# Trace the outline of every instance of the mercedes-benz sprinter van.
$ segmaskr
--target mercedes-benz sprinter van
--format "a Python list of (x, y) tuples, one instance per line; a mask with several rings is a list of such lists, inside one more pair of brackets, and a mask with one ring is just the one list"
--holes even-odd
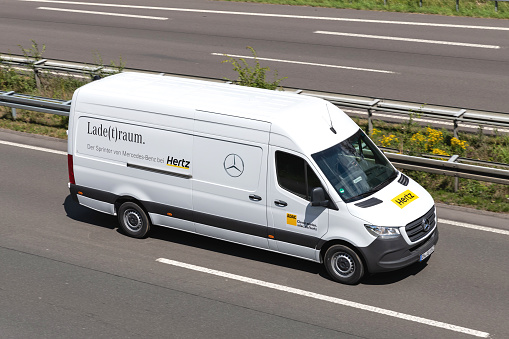
[(337, 107), (324, 100), (298, 94), (156, 75), (121, 73), (83, 86), (74, 93), (70, 114), (68, 136), (69, 187), (72, 197), (80, 204), (95, 210), (118, 216), (120, 227), (127, 235), (138, 238), (146, 237), (152, 225), (164, 226), (323, 263), (332, 279), (345, 284), (356, 284), (366, 272), (373, 273), (398, 269), (426, 259), (433, 251), (438, 240), (437, 218), (433, 199), (424, 188), (394, 168), (384, 155), (357, 125)]

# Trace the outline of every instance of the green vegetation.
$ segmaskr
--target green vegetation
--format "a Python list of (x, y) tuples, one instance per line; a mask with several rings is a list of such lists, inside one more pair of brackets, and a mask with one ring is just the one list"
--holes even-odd
[(276, 69), (274, 72), (274, 80), (271, 82), (267, 81), (266, 76), (270, 69), (269, 67), (261, 67), (257, 57), (257, 53), (251, 46), (245, 47), (250, 50), (253, 55), (255, 64), (254, 66), (250, 66), (244, 58), (236, 59), (227, 55), (224, 55), (229, 58), (221, 63), (231, 63), (235, 72), (237, 72), (239, 76), (237, 80), (226, 79), (242, 86), (254, 87), (274, 90), (278, 88), (280, 84), (280, 82), (286, 78), (278, 78), (278, 73)]
[(377, 127), (373, 131), (370, 136), (377, 145), (384, 147), (396, 149), (399, 153), (417, 156), (425, 154), (431, 154), (437, 157), (444, 156), (458, 155), (466, 158), (482, 160), (509, 164), (509, 136), (505, 135), (500, 135), (496, 132), (492, 136), (485, 134), (480, 127), (477, 133), (459, 133), (458, 138), (454, 137), (452, 132), (444, 129), (436, 129), (429, 127), (423, 127), (411, 122), (395, 125), (382, 122), (377, 122)]
[[(9, 91), (36, 96), (66, 100), (70, 100), (75, 90), (80, 87), (89, 82), (96, 76), (104, 77), (110, 74), (101, 69), (83, 76), (62, 76), (36, 70), (33, 66), (25, 71), (12, 68), (5, 60), (0, 60), (0, 90), (5, 91)], [(0, 128), (4, 128), (23, 132), (46, 135), (59, 138), (65, 139), (68, 121), (68, 117), (37, 112), (33, 112), (22, 110), (17, 110), (15, 121), (12, 116), (12, 111), (10, 108), (1, 106), (0, 109)], [(46, 49), (45, 45), (41, 46), (32, 39), (30, 48), (25, 48), (19, 45), (24, 57), (36, 60), (41, 60)], [(125, 64), (120, 56), (119, 62), (111, 61), (109, 67), (119, 72), (123, 71)], [(101, 55), (96, 51), (94, 55), (96, 62), (93, 68), (98, 68), (103, 65)]]
[(495, 5), (494, 1), (486, 0), (459, 0), (459, 11), (456, 11), (456, 0), (422, 0), (422, 7), (419, 6), (420, 0), (384, 0), (355, 0), (222, 0), (227, 1), (264, 3), (288, 5), (294, 5), (320, 7), (338, 8), (364, 10), (371, 10), (395, 12), (401, 12), (431, 14), (435, 14), (453, 16), (462, 16), (509, 19), (509, 2), (498, 2), (498, 12), (495, 11)]
[[(45, 74), (39, 74), (38, 79), (40, 79), (40, 87), (38, 88), (36, 81), (32, 72), (15, 71), (11, 69), (0, 68), (0, 90), (7, 91), (13, 91), (20, 93), (32, 95), (66, 100), (70, 100), (75, 89), (90, 81), (91, 80), (71, 77), (64, 77)], [(22, 110), (17, 110), (17, 119), (13, 120), (11, 108), (5, 107), (0, 107), (0, 128), (4, 128), (19, 131), (31, 133), (47, 135), (60, 138), (66, 138), (66, 133), (68, 117), (38, 112), (33, 112)]]
[[(456, 139), (451, 131), (419, 126), (411, 118), (407, 123), (399, 124), (393, 124), (377, 121), (376, 126), (370, 136), (378, 146), (392, 148), (403, 154), (418, 156), (425, 154), (433, 154), (439, 159), (448, 160), (439, 156), (459, 155), (466, 158), (509, 164), (509, 135), (486, 135), (480, 128), (476, 134), (460, 133)], [(454, 193), (454, 177), (415, 171), (403, 171), (426, 188), (434, 198), (438, 202), (454, 205), (461, 205), (496, 212), (509, 212), (509, 185), (495, 184), (473, 180), (459, 178), (459, 187), (458, 192)], [(353, 118), (365, 130), (367, 130), (367, 120)]]

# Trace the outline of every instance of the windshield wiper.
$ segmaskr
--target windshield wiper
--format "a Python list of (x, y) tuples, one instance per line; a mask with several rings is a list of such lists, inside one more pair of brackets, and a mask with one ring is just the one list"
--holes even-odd
[(358, 195), (345, 200), (345, 203), (348, 203), (354, 201), (359, 200), (366, 197), (371, 195), (377, 192), (379, 189), (372, 189), (370, 190), (365, 192)]

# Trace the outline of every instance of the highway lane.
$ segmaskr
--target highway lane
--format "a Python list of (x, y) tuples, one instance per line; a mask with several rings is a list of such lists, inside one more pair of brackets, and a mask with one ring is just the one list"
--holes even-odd
[[(89, 62), (94, 62), (93, 51), (99, 51), (106, 62), (121, 55), (128, 67), (219, 78), (236, 78), (229, 64), (221, 64), (222, 53), (249, 56), (246, 46), (253, 46), (261, 57), (272, 59), (262, 62), (288, 78), (282, 84), (291, 87), (304, 88), (489, 110), (508, 111), (504, 101), (509, 83), (508, 21), (435, 16), (237, 3), (198, 0), (169, 2), (158, 0), (121, 2), (129, 7), (96, 6), (92, 4), (115, 3), (95, 0), (77, 4), (72, 2), (1, 0), (0, 29), (4, 34), (0, 42), (0, 51), (19, 53), (18, 43), (28, 47), (30, 38), (47, 45), (46, 57)], [(144, 17), (112, 16), (128, 15)]]
[[(57, 154), (0, 144), (0, 306), (0, 332), (11, 338), (42, 337), (110, 337), (265, 337), (412, 338), (474, 338), (478, 336), (346, 306), (157, 262), (160, 257), (319, 294), (376, 307), (489, 334), (492, 339), (509, 337), (508, 321), (509, 268), (506, 263), (509, 236), (439, 223), (441, 240), (427, 266), (417, 265), (401, 271), (368, 277), (358, 286), (345, 286), (330, 281), (320, 266), (310, 262), (163, 228), (156, 228), (150, 238), (140, 240), (128, 238), (117, 231), (115, 218), (75, 205), (68, 196), (65, 142), (1, 131), (0, 140), (46, 147), (63, 151)], [(508, 216), (439, 206), (440, 219), (452, 219), (509, 231)]]

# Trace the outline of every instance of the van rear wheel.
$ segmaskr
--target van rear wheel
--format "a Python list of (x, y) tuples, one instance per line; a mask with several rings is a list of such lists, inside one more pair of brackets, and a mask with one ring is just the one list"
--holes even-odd
[(333, 280), (345, 284), (353, 285), (358, 283), (364, 274), (364, 267), (362, 261), (355, 251), (348, 247), (343, 245), (332, 245), (326, 252), (324, 259), (324, 264), (327, 271)]
[(136, 238), (144, 238), (148, 233), (150, 229), (150, 222), (147, 215), (143, 209), (135, 203), (131, 202), (125, 202), (120, 206), (118, 214), (119, 223), (123, 232), (129, 236)]

